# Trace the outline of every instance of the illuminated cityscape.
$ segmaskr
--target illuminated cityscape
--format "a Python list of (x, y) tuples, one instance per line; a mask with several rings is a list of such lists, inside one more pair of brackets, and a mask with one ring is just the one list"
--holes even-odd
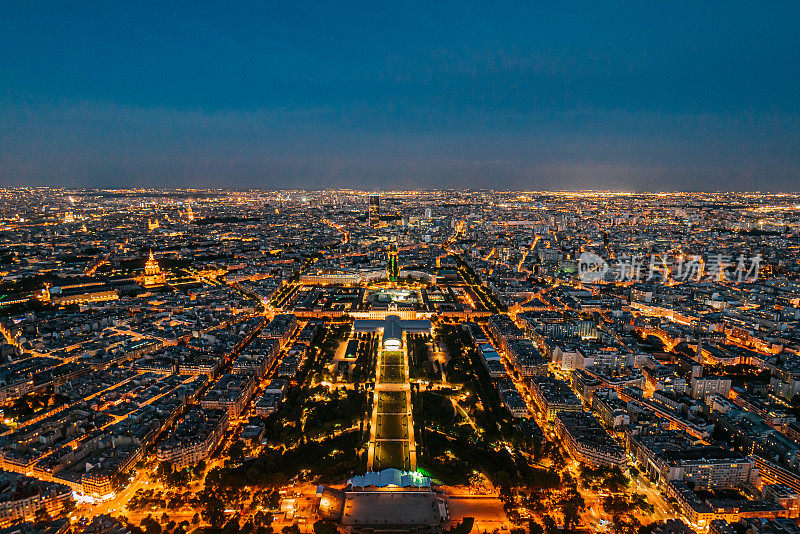
[(800, 5), (796, 2), (456, 2), (186, 2), (8, 1), (0, 2), (0, 534), (800, 534)]
[(0, 221), (2, 260), (1, 466), (4, 472), (3, 526), (35, 522), (37, 531), (58, 531), (65, 526), (85, 532), (209, 530), (260, 532), (342, 532), (576, 531), (721, 532), (735, 524), (794, 525), (800, 511), (800, 368), (798, 364), (800, 309), (800, 195), (577, 192), (416, 191), (26, 190), (4, 190)]

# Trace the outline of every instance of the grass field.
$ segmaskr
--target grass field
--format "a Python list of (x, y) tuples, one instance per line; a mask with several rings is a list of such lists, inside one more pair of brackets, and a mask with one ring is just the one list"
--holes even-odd
[(407, 471), (410, 467), (409, 445), (408, 441), (379, 441), (376, 445), (374, 465), (373, 470), (377, 471), (389, 468), (395, 468)]
[(382, 391), (378, 393), (378, 413), (404, 413), (406, 410), (406, 393), (402, 391)]
[(398, 414), (379, 414), (377, 420), (376, 439), (408, 439), (408, 431), (407, 416)]

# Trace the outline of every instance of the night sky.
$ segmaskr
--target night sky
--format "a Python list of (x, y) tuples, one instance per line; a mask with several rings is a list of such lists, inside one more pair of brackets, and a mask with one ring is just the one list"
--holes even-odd
[(420, 2), (381, 7), (389, 2), (221, 2), (215, 9), (206, 2), (6, 2), (0, 3), (0, 186), (42, 185), (104, 187), (368, 188), (385, 189), (444, 188), (800, 191), (800, 2), (763, 2), (498, 3), (478, 8), (470, 2)]

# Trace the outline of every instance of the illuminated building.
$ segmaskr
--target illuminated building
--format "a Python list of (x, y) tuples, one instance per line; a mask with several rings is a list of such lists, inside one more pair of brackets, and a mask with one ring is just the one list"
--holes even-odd
[(380, 212), (380, 197), (377, 195), (370, 195), (368, 202), (368, 219), (370, 224), (374, 225), (378, 223)]
[(560, 412), (556, 414), (556, 434), (565, 448), (574, 459), (594, 467), (621, 467), (625, 465), (625, 451), (616, 442), (602, 427), (593, 415), (582, 412)]
[(402, 345), (402, 336), (404, 331), (418, 333), (431, 333), (432, 325), (430, 320), (401, 320), (399, 316), (393, 315), (387, 315), (385, 320), (355, 320), (353, 328), (354, 332), (374, 332), (378, 331), (382, 332), (383, 342), (383, 349), (389, 351), (396, 351), (401, 349)]
[(238, 417), (255, 389), (255, 378), (249, 375), (235, 374), (227, 374), (222, 376), (218, 382), (214, 384), (201, 401), (201, 405), (204, 409), (215, 408), (226, 410), (230, 419)]
[(56, 305), (65, 305), (83, 304), (109, 301), (118, 299), (119, 295), (117, 290), (101, 283), (97, 283), (71, 287), (51, 287), (49, 290), (49, 302)]
[(202, 460), (206, 460), (223, 439), (225, 431), (228, 427), (228, 411), (221, 409), (211, 409), (203, 407), (189, 410), (181, 421), (179, 421), (166, 439), (157, 446), (157, 461), (169, 461), (174, 468), (181, 468), (193, 465)]
[(56, 514), (65, 507), (71, 496), (71, 489), (65, 485), (49, 482), (44, 482), (14, 473), (1, 473), (0, 478), (0, 526), (6, 527), (23, 520), (32, 520), (38, 511), (42, 509), (51, 514)]
[(164, 285), (166, 281), (166, 275), (162, 271), (151, 250), (148, 258), (145, 264), (144, 275), (139, 278), (138, 281), (143, 287), (148, 288)]
[(557, 413), (566, 411), (575, 412), (581, 412), (583, 409), (582, 403), (572, 391), (567, 383), (549, 376), (533, 376), (530, 382), (530, 393), (537, 406), (547, 421), (554, 421)]

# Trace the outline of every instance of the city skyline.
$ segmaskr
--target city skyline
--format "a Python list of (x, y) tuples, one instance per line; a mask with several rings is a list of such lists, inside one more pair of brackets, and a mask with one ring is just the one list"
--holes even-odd
[(0, 534), (381, 534), (488, 534), (743, 534), (800, 534), (800, 194), (678, 193), (435, 191), (124, 189), (0, 189), (0, 488)]

